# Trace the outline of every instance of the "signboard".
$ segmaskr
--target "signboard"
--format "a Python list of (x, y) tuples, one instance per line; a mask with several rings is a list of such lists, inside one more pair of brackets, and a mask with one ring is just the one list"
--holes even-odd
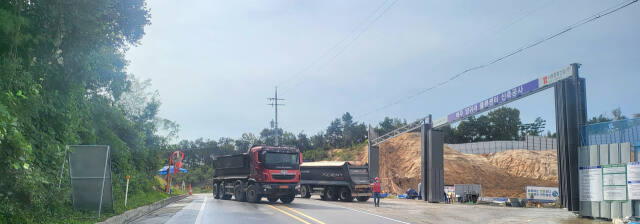
[(455, 194), (455, 187), (453, 186), (444, 186), (444, 192), (448, 194), (450, 192), (454, 192)]
[(450, 114), (446, 117), (434, 121), (434, 127), (438, 127), (461, 120), (479, 113), (481, 113), (505, 104), (512, 101), (519, 99), (535, 92), (551, 86), (552, 84), (569, 77), (573, 74), (571, 65), (569, 67), (553, 73), (549, 75), (538, 78), (488, 98)]
[(602, 180), (603, 201), (626, 201), (627, 199), (627, 164), (612, 164), (608, 165), (602, 165), (602, 175), (603, 181)]
[(585, 167), (579, 167), (579, 188), (580, 190), (579, 195), (580, 201), (602, 201), (602, 171), (601, 166), (587, 166)]
[(545, 76), (542, 77), (538, 79), (539, 83), (538, 85), (540, 89), (541, 88), (542, 88), (569, 77), (573, 74), (572, 71), (572, 67), (570, 66), (566, 68), (559, 71), (557, 71), (549, 75)]
[(526, 186), (526, 196), (528, 200), (539, 201), (555, 201), (558, 196), (559, 198), (559, 191), (557, 187), (544, 187), (530, 186)]
[(640, 200), (640, 162), (631, 162), (627, 164), (627, 176), (628, 192), (628, 196), (630, 200)]

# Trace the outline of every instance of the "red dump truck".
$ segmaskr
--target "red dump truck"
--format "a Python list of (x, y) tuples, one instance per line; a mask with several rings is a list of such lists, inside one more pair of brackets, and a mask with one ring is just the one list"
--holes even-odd
[(295, 189), (300, 179), (300, 165), (302, 162), (302, 156), (298, 148), (288, 147), (264, 146), (252, 146), (246, 153), (231, 155), (215, 156), (213, 162), (213, 192), (214, 198), (218, 199), (229, 200), (233, 197), (238, 201), (247, 201), (255, 203), (260, 201), (265, 196), (269, 202), (276, 202), (279, 198), (282, 203), (291, 203), (294, 199), (296, 193)]

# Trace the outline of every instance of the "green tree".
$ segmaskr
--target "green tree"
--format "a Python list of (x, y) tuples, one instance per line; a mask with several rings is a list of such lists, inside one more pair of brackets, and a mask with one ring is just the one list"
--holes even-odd
[(236, 140), (235, 141), (235, 145), (237, 150), (241, 151), (245, 151), (249, 149), (252, 145), (255, 145), (259, 143), (259, 141), (255, 135), (251, 133), (243, 133), (240, 139)]
[(460, 122), (456, 129), (455, 133), (458, 143), (491, 140), (491, 131), (493, 127), (491, 126), (489, 117), (483, 115), (476, 118), (474, 116), (470, 117), (466, 120)]
[(343, 141), (340, 147), (349, 147), (355, 144), (363, 143), (366, 138), (367, 132), (365, 123), (357, 123), (353, 121), (353, 118), (349, 112), (346, 112), (341, 119), (343, 126), (342, 131), (343, 135), (342, 137)]
[(626, 116), (623, 115), (621, 110), (619, 106), (618, 108), (615, 109), (611, 112), (613, 116), (614, 121), (615, 120), (622, 120), (627, 119)]
[(521, 135), (522, 138), (527, 135), (532, 136), (538, 136), (542, 133), (545, 128), (546, 124), (546, 120), (542, 119), (541, 117), (537, 117), (534, 122), (526, 124), (522, 124), (520, 127)]
[(383, 135), (393, 130), (403, 126), (407, 124), (406, 120), (402, 120), (398, 118), (393, 118), (385, 117), (383, 121), (379, 122), (379, 123), (374, 129), (379, 136)]
[(613, 119), (608, 117), (604, 114), (600, 114), (600, 115), (592, 117), (588, 122), (589, 124), (593, 124), (597, 123), (606, 122), (612, 121)]
[(326, 130), (325, 139), (326, 140), (329, 147), (340, 147), (343, 137), (343, 125), (341, 120), (336, 118), (337, 119), (333, 120)]
[(488, 113), (488, 117), (491, 124), (490, 138), (487, 140), (517, 140), (519, 137), (519, 133), (518, 133), (521, 122), (519, 117), (520, 113), (518, 109), (505, 107), (501, 107)]
[(296, 147), (302, 151), (307, 151), (305, 150), (311, 149), (311, 143), (307, 135), (302, 132), (300, 133), (299, 133), (297, 137), (298, 141)]

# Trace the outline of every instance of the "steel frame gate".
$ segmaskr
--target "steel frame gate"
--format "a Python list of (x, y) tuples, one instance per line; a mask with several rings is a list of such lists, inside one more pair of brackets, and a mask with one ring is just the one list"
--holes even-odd
[[(453, 114), (433, 122), (429, 115), (429, 123), (423, 122), (422, 127), (422, 184), (423, 200), (433, 202), (442, 202), (444, 184), (442, 180), (444, 175), (437, 175), (438, 172), (442, 171), (443, 157), (442, 149), (444, 136), (440, 134), (433, 134), (438, 128), (487, 111), (552, 87), (554, 88), (556, 116), (556, 125), (558, 137), (558, 144), (557, 148), (560, 198), (563, 206), (570, 211), (578, 211), (580, 204), (579, 199), (578, 166), (579, 126), (586, 124), (587, 115), (586, 106), (586, 98), (585, 79), (578, 76), (580, 64), (574, 63), (567, 68), (537, 80), (540, 84), (533, 81), (523, 84), (518, 88), (528, 88), (535, 83), (535, 87), (519, 93), (511, 99), (502, 100), (487, 107), (482, 107), (478, 110), (475, 104), (467, 108), (467, 112), (460, 111), (462, 115), (452, 118)], [(379, 149), (378, 144), (390, 138), (379, 138), (370, 126), (369, 130), (368, 159), (371, 178), (379, 176)], [(394, 130), (394, 137), (405, 132)], [(415, 122), (408, 125), (415, 125)], [(408, 129), (402, 126), (403, 130)], [(438, 143), (439, 147), (433, 144)], [(470, 113), (468, 108), (472, 108)]]
[(578, 160), (579, 134), (579, 126), (586, 124), (586, 102), (585, 79), (578, 77), (578, 66), (572, 66), (574, 75), (567, 79), (560, 81), (555, 84), (556, 125), (558, 138), (557, 157), (558, 155), (558, 178), (560, 197), (563, 207), (565, 207), (570, 211), (579, 211), (579, 205)]

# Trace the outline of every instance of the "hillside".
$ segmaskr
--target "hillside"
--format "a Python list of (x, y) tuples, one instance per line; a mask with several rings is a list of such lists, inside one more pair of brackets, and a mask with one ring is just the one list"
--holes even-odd
[[(526, 186), (557, 186), (557, 160), (555, 150), (536, 151), (522, 150), (512, 150), (491, 154), (464, 154), (449, 148), (445, 145), (444, 156), (445, 185), (462, 184), (481, 184), (483, 188), (483, 196), (506, 197), (524, 197), (524, 190)], [(410, 188), (416, 188), (420, 178), (420, 133), (408, 133), (380, 144), (380, 175), (383, 181), (384, 189), (394, 193), (403, 193)], [(361, 148), (356, 160), (367, 162), (366, 146)]]

